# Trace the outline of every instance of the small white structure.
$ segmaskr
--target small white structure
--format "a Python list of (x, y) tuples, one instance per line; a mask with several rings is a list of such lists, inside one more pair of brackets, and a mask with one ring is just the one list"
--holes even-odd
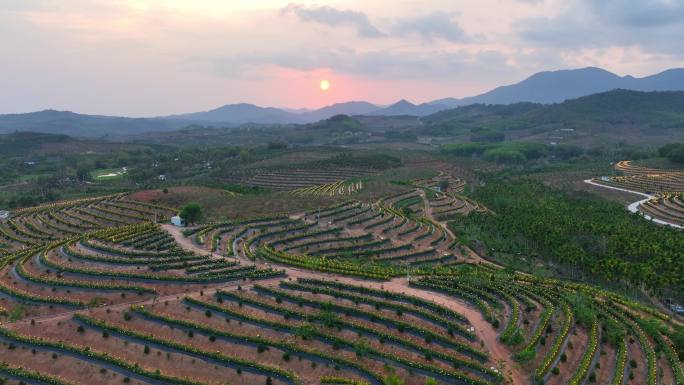
[(0, 210), (0, 220), (7, 220), (10, 216), (10, 211)]
[(167, 178), (165, 174), (160, 174), (158, 178), (161, 181), (166, 181)]
[(171, 218), (171, 222), (174, 226), (179, 227), (184, 227), (186, 226), (186, 222), (184, 219), (179, 216), (175, 216)]

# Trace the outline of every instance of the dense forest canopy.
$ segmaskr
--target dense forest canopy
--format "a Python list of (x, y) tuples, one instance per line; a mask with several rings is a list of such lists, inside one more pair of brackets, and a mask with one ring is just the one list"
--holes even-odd
[(465, 233), (468, 238), (482, 240), (490, 250), (518, 255), (530, 255), (567, 266), (576, 266), (585, 274), (635, 287), (644, 287), (656, 293), (664, 293), (684, 296), (684, 239), (680, 231), (656, 226), (634, 214), (627, 212), (622, 205), (585, 193), (572, 193), (551, 189), (537, 182), (498, 180), (490, 181), (472, 195), (495, 213), (474, 213), (451, 223), (457, 233)]

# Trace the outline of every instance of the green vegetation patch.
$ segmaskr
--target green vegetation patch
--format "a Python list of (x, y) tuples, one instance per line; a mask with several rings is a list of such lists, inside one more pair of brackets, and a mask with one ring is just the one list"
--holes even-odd
[(607, 201), (587, 193), (573, 193), (547, 188), (543, 184), (527, 180), (512, 181), (506, 180), (492, 180), (474, 193), (473, 198), (483, 203), (495, 213), (474, 213), (449, 224), (458, 233), (465, 234), (465, 242), (483, 241), (491, 252), (513, 255), (537, 257), (572, 268), (575, 272), (632, 287), (644, 287), (658, 294), (665, 293), (680, 297), (684, 296), (684, 238), (681, 231), (657, 226), (629, 212), (620, 204)]
[(548, 153), (548, 149), (546, 145), (537, 143), (513, 142), (503, 142), (501, 143), (469, 143), (447, 144), (441, 147), (441, 152), (446, 154), (458, 156), (479, 156), (486, 160), (501, 163), (522, 163), (543, 157)]

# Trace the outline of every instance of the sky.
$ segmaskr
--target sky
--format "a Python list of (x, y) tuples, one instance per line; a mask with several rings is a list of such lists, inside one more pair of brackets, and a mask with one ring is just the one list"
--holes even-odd
[[(447, 97), (471, 96), (505, 84), (515, 83), (538, 71), (598, 66), (621, 75), (645, 76), (675, 67), (684, 67), (684, 0), (369, 0), (326, 1), (217, 0), (0, 0), (0, 114), (54, 109), (93, 114), (133, 116), (154, 116), (208, 110), (222, 105), (241, 102), (285, 108), (316, 108), (338, 102), (364, 100), (379, 104), (390, 104), (404, 98), (416, 103)], [(320, 90), (320, 81), (326, 79), (331, 85), (327, 91)]]

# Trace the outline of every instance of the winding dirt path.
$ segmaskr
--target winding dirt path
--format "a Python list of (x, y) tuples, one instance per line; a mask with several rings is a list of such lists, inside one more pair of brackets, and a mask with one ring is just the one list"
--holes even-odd
[[(448, 224), (445, 222), (437, 220), (433, 214), (432, 208), (429, 203), (429, 201), (425, 193), (422, 189), (417, 189), (418, 194), (421, 196), (425, 204), (425, 208), (424, 211), (427, 217), (435, 223), (439, 224), (444, 231), (453, 239), (456, 240), (457, 238), (455, 234), (450, 228), (449, 230)], [(484, 263), (493, 265), (501, 267), (494, 263), (483, 258), (478, 254), (468, 247), (462, 244), (464, 252), (463, 256), (467, 262), (474, 263)]]
[[(465, 316), (475, 329), (477, 335), (484, 347), (489, 352), (492, 361), (498, 365), (503, 364), (503, 372), (511, 385), (523, 385), (529, 383), (519, 366), (511, 359), (512, 353), (503, 344), (498, 341), (498, 332), (483, 317), (479, 311), (464, 302), (444, 294), (411, 287), (407, 277), (395, 278), (389, 281), (375, 281), (296, 268), (286, 265), (257, 262), (248, 259), (236, 252), (235, 257), (245, 264), (252, 264), (262, 268), (274, 268), (284, 270), (287, 276), (293, 279), (302, 278), (327, 279), (334, 281), (415, 296), (430, 301), (448, 308)], [(183, 248), (198, 253), (207, 254), (208, 251), (188, 238), (184, 237), (181, 229), (171, 225), (162, 225)], [(205, 293), (212, 293), (216, 290), (205, 290)], [(211, 254), (216, 257), (222, 257), (215, 253)]]
[(679, 229), (684, 229), (684, 226), (675, 224), (652, 217), (644, 213), (640, 212), (638, 208), (641, 204), (646, 202), (654, 198), (656, 196), (640, 192), (616, 187), (604, 185), (599, 183), (594, 182), (590, 179), (584, 180), (585, 183), (595, 186), (639, 195), (646, 198), (632, 203), (627, 206), (627, 210), (633, 213), (637, 213), (642, 215), (646, 219), (658, 224), (669, 226)]
[[(237, 253), (235, 257), (244, 264), (252, 264), (261, 268), (274, 268), (284, 270), (289, 279), (305, 278), (326, 279), (334, 281), (415, 296), (438, 304), (464, 315), (474, 327), (477, 335), (483, 346), (489, 352), (492, 362), (502, 369), (508, 383), (515, 385), (523, 385), (529, 382), (519, 367), (511, 358), (511, 352), (502, 344), (498, 340), (497, 332), (482, 316), (479, 311), (464, 302), (444, 294), (411, 287), (407, 277), (395, 278), (389, 281), (374, 281), (359, 278), (319, 272), (291, 267), (291, 266), (252, 261)], [(134, 305), (150, 305), (167, 301), (174, 301), (184, 297), (191, 297), (198, 298), (202, 296), (212, 295), (219, 290), (246, 284), (241, 281), (216, 285), (192, 292), (181, 292), (137, 301), (133, 301), (105, 306), (113, 310), (125, 310)], [(225, 258), (217, 253), (211, 253), (182, 234), (182, 229), (171, 225), (162, 225), (162, 228), (172, 235), (176, 242), (186, 250), (205, 255), (210, 255), (214, 258)], [(90, 313), (89, 309), (75, 309), (54, 314), (27, 318), (5, 325), (11, 328), (12, 323), (18, 325), (29, 322), (56, 321), (69, 319), (78, 313)], [(260, 282), (279, 281), (282, 276), (258, 281)]]

